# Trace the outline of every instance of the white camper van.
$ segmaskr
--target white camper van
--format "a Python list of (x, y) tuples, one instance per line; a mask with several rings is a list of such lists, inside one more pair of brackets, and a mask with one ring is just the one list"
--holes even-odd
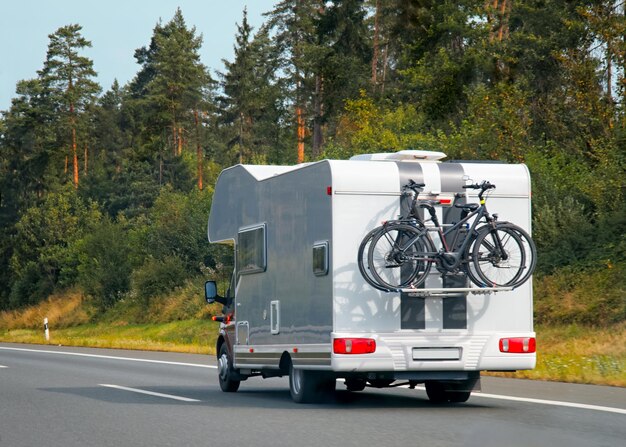
[[(223, 171), (217, 181), (208, 223), (208, 241), (233, 245), (235, 252), (235, 269), (229, 290), (221, 297), (213, 281), (207, 281), (206, 299), (224, 304), (223, 315), (213, 318), (220, 323), (217, 349), (219, 382), (223, 390), (233, 392), (250, 376), (276, 377), (289, 375), (290, 391), (295, 402), (313, 402), (333, 391), (339, 378), (351, 392), (366, 388), (424, 384), (431, 402), (464, 402), (479, 385), (480, 370), (510, 371), (534, 368), (536, 362), (531, 280), (516, 288), (481, 287), (469, 281), (462, 271), (450, 276), (433, 267), (418, 289), (381, 290), (371, 286), (360, 273), (356, 255), (365, 236), (384, 221), (396, 218), (401, 212), (402, 186), (411, 180), (423, 184), (423, 197), (458, 197), (465, 203), (478, 202), (475, 190), (462, 188), (469, 182), (487, 180), (496, 186), (488, 198), (489, 210), (531, 232), (530, 176), (525, 164), (442, 161), (444, 154), (425, 151), (401, 151), (396, 153), (363, 155), (340, 161), (330, 160), (292, 166), (236, 165)], [(458, 221), (463, 210), (442, 199), (436, 210), (443, 225)]]

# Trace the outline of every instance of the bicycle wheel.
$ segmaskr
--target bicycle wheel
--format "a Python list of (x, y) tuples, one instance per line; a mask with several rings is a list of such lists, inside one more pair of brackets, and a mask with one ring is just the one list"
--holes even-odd
[(520, 238), (525, 252), (526, 258), (523, 275), (516, 281), (516, 287), (526, 282), (534, 272), (537, 261), (537, 253), (536, 246), (530, 235), (520, 227), (510, 222), (498, 222), (496, 226), (507, 228), (515, 232)]
[(496, 287), (500, 286), (507, 287), (517, 287), (517, 282), (523, 275), (525, 269), (526, 253), (520, 238), (516, 232), (506, 227), (482, 227), (485, 229), (479, 232), (473, 250), (473, 262), (477, 275), (489, 286)]
[(370, 231), (364, 238), (361, 243), (359, 247), (357, 260), (359, 269), (361, 274), (368, 284), (377, 289), (380, 290), (386, 291), (387, 289), (380, 286), (372, 276), (369, 272), (369, 267), (367, 259), (370, 245), (374, 237), (378, 232), (382, 231), (383, 227), (379, 226)]
[(423, 283), (430, 271), (435, 253), (435, 248), (426, 230), (416, 228), (407, 224), (394, 224), (386, 226), (372, 238), (368, 252), (368, 265), (371, 276), (381, 287), (392, 290), (409, 287), (416, 287)]

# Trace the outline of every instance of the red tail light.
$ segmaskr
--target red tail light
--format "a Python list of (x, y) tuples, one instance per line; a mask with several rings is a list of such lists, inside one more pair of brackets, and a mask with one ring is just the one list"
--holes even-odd
[(374, 339), (364, 338), (338, 338), (333, 340), (333, 352), (336, 354), (363, 354), (374, 353), (376, 349), (376, 343)]
[(511, 353), (532, 353), (536, 352), (536, 339), (532, 337), (521, 337), (517, 338), (504, 338), (499, 340), (499, 346), (500, 352)]

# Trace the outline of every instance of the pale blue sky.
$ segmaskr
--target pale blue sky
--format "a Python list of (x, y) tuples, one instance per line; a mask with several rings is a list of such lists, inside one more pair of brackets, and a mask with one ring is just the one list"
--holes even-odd
[(155, 25), (160, 18), (164, 23), (172, 19), (177, 7), (181, 8), (188, 27), (195, 26), (197, 33), (203, 35), (203, 45), (200, 53), (202, 61), (212, 72), (223, 69), (222, 58), (232, 59), (236, 23), (241, 23), (243, 7), (247, 5), (249, 21), (256, 31), (263, 21), (262, 13), (269, 11), (278, 0), (53, 0), (0, 0), (0, 110), (9, 109), (11, 98), (15, 96), (16, 81), (37, 77), (36, 71), (42, 68), (49, 40), (48, 35), (65, 25), (77, 23), (83, 27), (82, 35), (92, 42), (92, 47), (83, 53), (94, 61), (94, 67), (98, 74), (97, 80), (106, 92), (116, 77), (122, 85), (133, 78), (139, 68), (133, 56), (135, 49), (148, 45)]

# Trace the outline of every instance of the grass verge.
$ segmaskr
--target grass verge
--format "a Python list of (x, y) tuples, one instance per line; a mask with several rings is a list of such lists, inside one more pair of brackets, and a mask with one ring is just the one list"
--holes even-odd
[[(209, 315), (219, 313), (219, 305), (208, 306), (196, 296), (198, 286), (188, 285), (167, 296), (147, 302), (132, 299), (123, 301), (102, 314), (78, 292), (67, 292), (63, 295), (54, 296), (36, 306), (16, 311), (0, 312), (0, 342), (45, 343), (43, 328), (43, 317), (49, 317), (51, 335), (50, 344), (72, 346), (166, 351), (207, 354), (215, 354), (215, 343), (218, 327), (209, 319)], [(500, 376), (626, 387), (626, 321), (605, 327), (595, 328), (580, 324), (540, 324), (536, 326), (538, 349), (536, 369), (511, 373), (489, 373)]]
[(146, 350), (208, 354), (215, 354), (216, 329), (216, 323), (206, 320), (187, 320), (165, 323), (116, 325), (112, 324), (89, 324), (73, 327), (56, 329), (51, 326), (50, 333), (50, 342), (45, 341), (43, 330), (25, 329), (0, 329), (0, 341), (7, 342), (105, 348)]
[(521, 371), (514, 373), (495, 373), (494, 375), (510, 377), (578, 383), (608, 385), (626, 387), (626, 322), (606, 328), (594, 328), (577, 325), (558, 326), (544, 325), (536, 327), (537, 337), (537, 367), (533, 370)]

